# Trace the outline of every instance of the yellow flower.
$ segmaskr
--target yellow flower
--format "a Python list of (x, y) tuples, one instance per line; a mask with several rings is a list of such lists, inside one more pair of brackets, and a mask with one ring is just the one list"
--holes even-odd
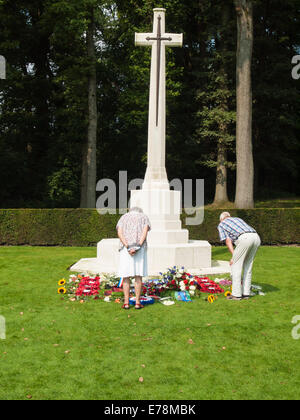
[(62, 287), (58, 289), (58, 294), (66, 294), (67, 292), (66, 288)]
[(64, 286), (66, 284), (66, 280), (65, 279), (61, 279), (58, 283), (59, 286)]
[(231, 292), (227, 291), (226, 293), (225, 291), (225, 297), (231, 296)]
[(210, 295), (210, 297), (209, 295), (207, 299), (209, 303), (213, 303), (215, 301), (215, 297), (212, 295)]

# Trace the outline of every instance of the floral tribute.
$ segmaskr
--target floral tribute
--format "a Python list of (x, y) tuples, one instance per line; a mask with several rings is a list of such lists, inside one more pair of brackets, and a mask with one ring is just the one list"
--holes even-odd
[(201, 277), (195, 276), (195, 281), (199, 287), (201, 293), (219, 294), (224, 293), (224, 290), (215, 282), (211, 280), (207, 277)]
[(143, 291), (144, 294), (150, 296), (161, 296), (172, 291), (188, 291), (193, 297), (196, 293), (197, 286), (193, 278), (193, 276), (186, 272), (183, 267), (179, 269), (178, 267), (174, 266), (173, 268), (169, 268), (166, 273), (160, 273), (160, 278), (155, 280), (151, 280), (147, 282), (144, 286)]
[(100, 286), (100, 277), (96, 276), (98, 277), (93, 278), (89, 277), (82, 277), (74, 294), (78, 297), (89, 296), (94, 297), (99, 296)]
[(173, 268), (168, 270), (166, 274), (162, 274), (163, 279), (167, 282), (167, 287), (169, 290), (180, 291), (188, 291), (192, 297), (196, 294), (197, 287), (197, 283), (195, 281), (193, 276), (185, 271), (184, 267), (179, 268), (175, 266)]
[(122, 294), (120, 289), (117, 289), (116, 285), (118, 279), (113, 276), (108, 277), (104, 275), (102, 280), (98, 275), (93, 277), (82, 274), (77, 275), (70, 275), (68, 284), (65, 279), (60, 280), (58, 283), (59, 288), (58, 291), (59, 294), (65, 295), (72, 301), (80, 300), (83, 301), (90, 299), (95, 299), (93, 300), (109, 298), (109, 302), (113, 298), (115, 298), (115, 302), (120, 303)]
[[(167, 273), (160, 273), (159, 279), (151, 279), (143, 285), (142, 295), (147, 298), (151, 297), (157, 300), (166, 296), (175, 295), (175, 292), (188, 292), (191, 297), (198, 297), (203, 293), (207, 293), (210, 297), (224, 292), (220, 285), (214, 281), (204, 276), (194, 276), (189, 273), (182, 267), (180, 268), (175, 266), (168, 269)], [(115, 301), (120, 304), (123, 297), (123, 290), (118, 288), (119, 278), (110, 274), (105, 274), (94, 276), (90, 276), (83, 274), (77, 275), (70, 275), (68, 283), (65, 279), (61, 279), (58, 283), (58, 293), (65, 296), (71, 301), (79, 300), (83, 302), (90, 299), (95, 300), (101, 299), (107, 302)], [(132, 290), (131, 297), (134, 296), (134, 288), (132, 285)], [(210, 299), (213, 301), (216, 299)]]
[(194, 276), (185, 271), (184, 267), (179, 268), (175, 266), (173, 268), (169, 268), (166, 273), (160, 273), (160, 278), (155, 280), (148, 281), (144, 286), (143, 293), (148, 296), (160, 297), (171, 292), (186, 291), (193, 297), (198, 296), (202, 293), (217, 294), (223, 293), (224, 291), (218, 284), (207, 277), (201, 276)]

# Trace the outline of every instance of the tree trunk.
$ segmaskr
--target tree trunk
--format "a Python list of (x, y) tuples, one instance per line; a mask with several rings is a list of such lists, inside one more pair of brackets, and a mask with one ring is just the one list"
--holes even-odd
[(81, 184), (81, 208), (95, 208), (96, 202), (96, 188), (97, 166), (96, 160), (97, 144), (97, 97), (96, 93), (97, 89), (96, 70), (96, 59), (94, 39), (95, 27), (94, 13), (92, 10), (90, 16), (90, 21), (87, 32), (87, 51), (90, 64), (88, 82), (88, 124), (87, 143), (83, 147), (83, 158)]
[(218, 146), (217, 166), (216, 179), (216, 185), (215, 196), (214, 200), (213, 205), (219, 205), (223, 203), (228, 203), (227, 186), (227, 169), (226, 165), (227, 157), (226, 145), (219, 141)]
[(251, 70), (253, 47), (253, 9), (252, 0), (233, 0), (236, 7), (238, 36), (237, 47), (237, 121), (236, 144), (237, 173), (236, 176), (236, 189), (235, 206), (238, 208), (254, 208), (253, 194), (254, 174), (252, 143), (252, 95)]
[[(228, 124), (223, 120), (219, 125), (220, 136), (218, 140), (217, 151), (216, 185), (215, 194), (213, 205), (219, 206), (223, 203), (228, 203), (227, 184), (227, 147), (225, 141), (225, 139), (228, 133)], [(223, 9), (222, 24), (222, 29), (218, 45), (221, 55), (221, 63), (219, 73), (219, 87), (223, 92), (228, 90), (228, 78), (226, 73), (225, 62), (226, 46), (225, 39), (227, 34), (226, 32), (230, 17), (230, 9), (229, 11), (230, 3), (224, 5)], [(228, 103), (227, 96), (223, 95), (220, 107), (223, 112), (228, 112)]]

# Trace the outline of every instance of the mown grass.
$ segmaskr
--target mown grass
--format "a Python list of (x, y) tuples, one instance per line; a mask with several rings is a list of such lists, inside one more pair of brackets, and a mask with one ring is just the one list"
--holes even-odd
[[(124, 311), (117, 303), (91, 302), (83, 304), (63, 300), (57, 293), (57, 281), (68, 274), (66, 268), (82, 257), (95, 257), (95, 250), (90, 248), (57, 248), (5, 247), (0, 249), (0, 314), (6, 318), (6, 340), (0, 340), (0, 399), (77, 399), (120, 400), (125, 399), (152, 400), (251, 399), (298, 399), (300, 395), (299, 357), (300, 341), (292, 338), (292, 318), (300, 313), (299, 266), (300, 249), (295, 247), (262, 247), (257, 256), (254, 271), (254, 282), (262, 286), (267, 296), (257, 296), (248, 301), (230, 302), (221, 297), (213, 304), (206, 303), (204, 297), (191, 303), (179, 303), (169, 308), (158, 303), (141, 311)], [(216, 259), (228, 259), (228, 254), (224, 248), (215, 248), (212, 255)], [(139, 382), (141, 376), (145, 381)]]

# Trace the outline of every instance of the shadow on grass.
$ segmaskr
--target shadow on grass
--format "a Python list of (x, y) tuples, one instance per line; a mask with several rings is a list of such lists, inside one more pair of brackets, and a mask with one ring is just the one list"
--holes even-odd
[[(221, 254), (224, 259), (226, 254), (226, 249), (224, 247), (218, 248), (220, 247), (212, 249), (214, 250), (212, 254), (214, 259), (218, 259), (216, 257), (220, 256)], [(229, 252), (228, 255), (229, 257)]]
[(262, 291), (267, 293), (278, 292), (280, 291), (280, 289), (271, 285), (263, 283), (253, 283), (256, 284), (262, 287)]

